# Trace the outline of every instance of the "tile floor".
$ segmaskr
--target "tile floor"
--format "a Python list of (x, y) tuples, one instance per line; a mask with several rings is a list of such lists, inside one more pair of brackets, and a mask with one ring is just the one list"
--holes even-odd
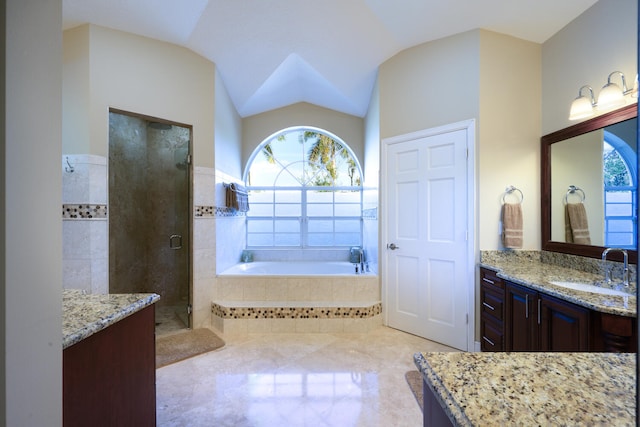
[[(182, 306), (155, 306), (156, 329), (155, 327), (156, 336), (159, 336), (185, 330), (186, 326), (186, 312)], [(181, 315), (183, 311), (185, 315)]]
[(227, 341), (226, 346), (218, 350), (158, 369), (156, 374), (157, 392), (157, 423), (158, 427), (173, 426), (315, 426), (367, 426), (422, 426), (422, 413), (404, 378), (405, 372), (415, 369), (413, 354), (422, 351), (457, 351), (451, 348), (386, 327), (382, 327), (365, 334), (280, 334), (252, 335)]

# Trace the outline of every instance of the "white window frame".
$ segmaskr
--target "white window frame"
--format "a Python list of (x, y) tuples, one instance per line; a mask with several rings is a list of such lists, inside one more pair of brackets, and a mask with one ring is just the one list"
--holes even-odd
[[(354, 246), (361, 246), (363, 242), (363, 220), (362, 216), (363, 204), (363, 186), (309, 186), (302, 183), (298, 186), (257, 185), (251, 185), (247, 182), (250, 169), (256, 156), (260, 155), (265, 145), (280, 135), (298, 131), (303, 132), (307, 130), (324, 134), (330, 137), (345, 147), (356, 164), (357, 170), (362, 181), (363, 174), (357, 158), (349, 146), (339, 137), (323, 129), (302, 126), (284, 129), (268, 137), (255, 149), (246, 165), (243, 180), (249, 193), (249, 206), (273, 204), (272, 215), (253, 216), (250, 210), (247, 214), (245, 231), (246, 235), (247, 249), (260, 250), (303, 249), (342, 249)], [(332, 216), (308, 216), (308, 191), (333, 191)], [(295, 217), (289, 216), (278, 216), (275, 212), (277, 205), (275, 200), (278, 191), (300, 191), (300, 215)], [(276, 221), (281, 220), (290, 220), (296, 217), (299, 222), (299, 245), (285, 245), (277, 244), (278, 231), (276, 231)], [(354, 204), (347, 202), (343, 203), (335, 201), (335, 193), (342, 191), (359, 191), (358, 206), (359, 216), (335, 216), (336, 206), (343, 204)], [(315, 232), (309, 232), (309, 222), (322, 219), (332, 221), (332, 245), (316, 245), (310, 243), (310, 237)], [(336, 230), (336, 222), (340, 220), (346, 220), (359, 221), (357, 241), (353, 241), (343, 244), (336, 244), (340, 240), (336, 237), (340, 232)], [(273, 202), (256, 203), (251, 196), (258, 191), (268, 191), (273, 192)], [(250, 231), (250, 221), (271, 221), (271, 231)], [(250, 245), (252, 235), (261, 235), (271, 235), (271, 245)], [(288, 165), (282, 165), (283, 172)], [(306, 161), (306, 159), (301, 159), (297, 161)], [(290, 233), (279, 233), (284, 235)]]
[[(604, 186), (604, 224), (605, 246), (609, 246), (622, 247), (628, 249), (634, 249), (638, 234), (637, 219), (636, 215), (637, 209), (637, 186), (632, 185), (630, 186)], [(624, 141), (612, 133), (604, 130), (604, 141), (614, 149), (625, 164), (629, 175), (630, 183), (637, 183), (637, 172), (635, 158), (637, 155)], [(628, 234), (627, 233), (611, 231), (609, 226), (611, 221), (629, 221), (632, 225), (633, 241), (630, 245), (624, 246), (612, 243), (610, 239), (617, 234)], [(614, 205), (630, 205), (630, 210), (631, 214), (627, 216), (614, 216), (608, 215), (609, 210), (608, 207)], [(609, 194), (615, 192), (631, 192), (631, 202), (621, 203), (610, 201)]]

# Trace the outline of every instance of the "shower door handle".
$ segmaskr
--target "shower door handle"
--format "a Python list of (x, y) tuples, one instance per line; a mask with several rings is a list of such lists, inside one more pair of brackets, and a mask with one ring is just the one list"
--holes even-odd
[(177, 234), (173, 234), (175, 235), (171, 235), (169, 241), (169, 245), (170, 249), (177, 250), (182, 248), (182, 236)]

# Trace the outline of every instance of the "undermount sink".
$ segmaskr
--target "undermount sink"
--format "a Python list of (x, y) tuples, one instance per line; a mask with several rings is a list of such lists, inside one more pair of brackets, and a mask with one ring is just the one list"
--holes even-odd
[(623, 291), (602, 287), (591, 284), (575, 282), (561, 281), (550, 281), (551, 284), (569, 289), (600, 294), (604, 295), (623, 296), (629, 296), (632, 295)]

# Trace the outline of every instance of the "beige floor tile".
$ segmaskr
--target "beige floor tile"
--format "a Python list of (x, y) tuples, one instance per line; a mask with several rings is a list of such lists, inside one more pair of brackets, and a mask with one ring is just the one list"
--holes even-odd
[(157, 370), (157, 426), (338, 426), (342, 427), (357, 426), (369, 427), (382, 426), (422, 426), (422, 414), (404, 379), (405, 372), (414, 369), (413, 354), (422, 351), (456, 351), (448, 347), (386, 327), (380, 327), (371, 332), (359, 334), (303, 333), (257, 334), (227, 339), (226, 347)]

